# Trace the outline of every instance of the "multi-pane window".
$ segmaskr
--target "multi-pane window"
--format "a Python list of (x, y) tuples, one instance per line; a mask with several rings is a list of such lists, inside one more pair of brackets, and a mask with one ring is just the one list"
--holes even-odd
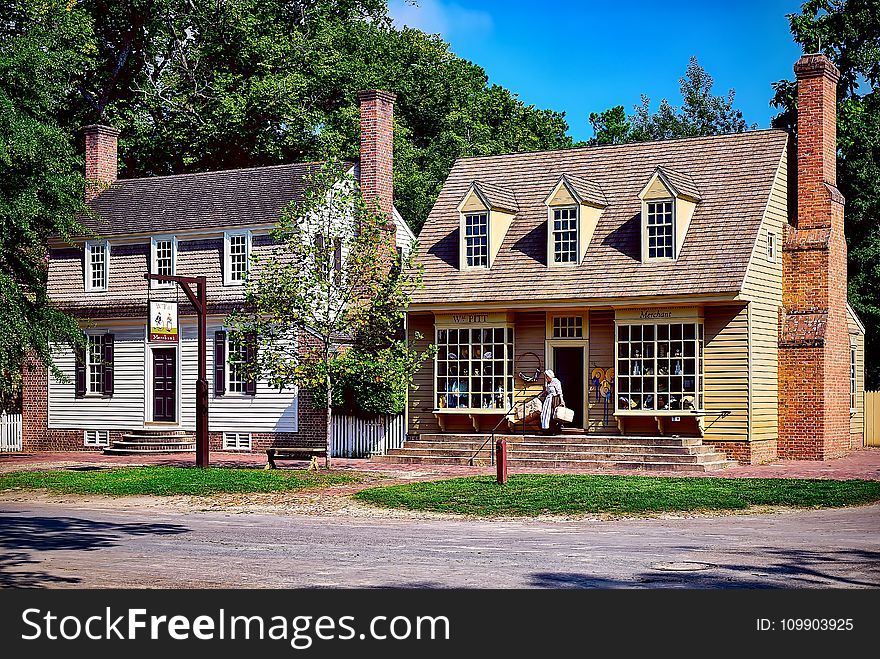
[(647, 202), (647, 222), (648, 258), (674, 258), (674, 234), (673, 201), (662, 201), (660, 202)]
[[(152, 272), (159, 275), (172, 276), (175, 274), (175, 244), (173, 238), (154, 238), (152, 245)], [(152, 282), (153, 287), (174, 287), (174, 282)]]
[(488, 255), (488, 213), (480, 213), (478, 214), (467, 214), (464, 219), (465, 237), (465, 251), (466, 263), (468, 267), (488, 267), (489, 262)]
[(251, 245), (249, 232), (243, 231), (234, 233), (229, 232), (225, 234), (224, 241), (225, 245), (224, 264), (224, 285), (237, 285), (244, 284), (247, 277)]
[(107, 242), (86, 242), (86, 288), (91, 291), (106, 290), (108, 281), (108, 257), (109, 247)]
[(438, 329), (436, 334), (438, 351), (436, 357), (436, 408), (492, 409), (506, 411), (512, 407), (514, 390), (513, 369), (513, 329), (506, 327)]
[(851, 344), (850, 349), (850, 410), (856, 410), (857, 383), (857, 347)]
[(777, 258), (776, 255), (777, 248), (776, 245), (776, 234), (773, 232), (768, 232), (767, 237), (767, 258), (768, 262), (775, 263)]
[(557, 316), (553, 318), (553, 338), (583, 338), (583, 318), (580, 316)]
[(578, 221), (577, 208), (554, 208), (552, 227), (553, 262), (557, 264), (568, 263), (577, 263), (578, 257), (578, 244), (577, 227)]
[(104, 359), (105, 335), (88, 335), (88, 348), (86, 352), (86, 361), (87, 389), (88, 393), (101, 394), (104, 392)]
[(246, 359), (246, 354), (245, 343), (240, 339), (235, 339), (229, 338), (227, 348), (228, 380), (227, 391), (234, 393), (246, 393), (246, 379), (243, 372)]
[(703, 406), (703, 324), (698, 322), (682, 323), (631, 325), (617, 325), (617, 359), (615, 375), (617, 394), (616, 407), (618, 411), (630, 411), (701, 410)]

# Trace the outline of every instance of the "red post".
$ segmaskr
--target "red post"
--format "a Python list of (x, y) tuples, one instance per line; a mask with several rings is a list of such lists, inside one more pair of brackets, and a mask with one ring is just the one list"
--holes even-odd
[(496, 460), (497, 482), (502, 485), (506, 483), (508, 478), (507, 457), (507, 444), (505, 439), (501, 438), (496, 441)]

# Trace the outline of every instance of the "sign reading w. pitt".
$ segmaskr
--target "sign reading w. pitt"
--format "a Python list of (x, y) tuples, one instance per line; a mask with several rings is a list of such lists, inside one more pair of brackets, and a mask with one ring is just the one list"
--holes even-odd
[(435, 325), (461, 326), (478, 325), (497, 325), (512, 322), (513, 318), (511, 313), (507, 312), (480, 312), (464, 311), (459, 313), (439, 314), (435, 314)]
[(150, 301), (149, 308), (149, 342), (174, 343), (178, 342), (178, 313), (177, 302), (159, 301)]

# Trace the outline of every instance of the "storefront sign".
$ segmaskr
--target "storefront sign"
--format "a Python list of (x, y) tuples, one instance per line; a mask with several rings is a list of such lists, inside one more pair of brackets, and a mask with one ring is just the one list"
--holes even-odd
[(459, 326), (482, 325), (497, 325), (512, 322), (511, 314), (507, 312), (461, 312), (463, 313), (443, 314), (436, 314), (435, 321), (435, 325)]
[(150, 301), (149, 308), (149, 342), (174, 343), (178, 342), (178, 315), (177, 302), (157, 301)]
[(702, 310), (698, 307), (640, 307), (642, 308), (618, 309), (615, 312), (615, 318), (619, 321), (641, 321), (647, 323), (681, 320), (690, 320), (702, 318)]

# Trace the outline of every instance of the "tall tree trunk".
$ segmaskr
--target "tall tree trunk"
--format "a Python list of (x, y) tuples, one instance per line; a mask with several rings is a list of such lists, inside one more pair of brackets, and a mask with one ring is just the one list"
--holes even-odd
[(329, 360), (325, 361), (326, 369), (325, 381), (327, 409), (326, 410), (326, 447), (325, 466), (328, 470), (331, 466), (332, 434), (332, 386), (330, 374), (330, 367)]

